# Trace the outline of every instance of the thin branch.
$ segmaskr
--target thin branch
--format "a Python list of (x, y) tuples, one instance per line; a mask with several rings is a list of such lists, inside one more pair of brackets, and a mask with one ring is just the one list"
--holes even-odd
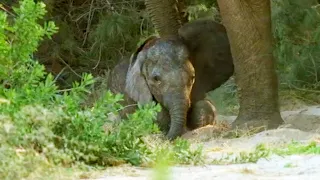
[(76, 75), (81, 78), (83, 77), (80, 75), (71, 68), (60, 56), (57, 56), (60, 61), (65, 65)]
[(99, 58), (97, 64), (92, 68), (95, 69), (96, 69), (100, 63), (101, 59), (102, 49), (102, 45), (100, 44), (99, 54)]
[(57, 80), (62, 73), (63, 73), (66, 68), (66, 66), (62, 68), (62, 69), (54, 79), (54, 81), (58, 81)]
[(88, 24), (87, 26), (85, 35), (84, 40), (82, 44), (83, 47), (86, 42), (90, 29), (92, 19), (94, 12), (92, 12), (92, 11), (94, 0), (91, 0), (90, 8), (89, 13), (88, 21), (87, 25)]

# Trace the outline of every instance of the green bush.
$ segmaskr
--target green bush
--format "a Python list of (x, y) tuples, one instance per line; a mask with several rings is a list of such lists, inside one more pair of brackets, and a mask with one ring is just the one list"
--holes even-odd
[[(158, 128), (154, 123), (157, 113), (161, 110), (160, 106), (153, 103), (142, 106), (138, 105), (136, 112), (127, 116), (127, 118), (120, 121), (113, 121), (110, 115), (117, 115), (119, 109), (123, 108), (119, 103), (124, 97), (120, 94), (113, 94), (109, 91), (105, 92), (102, 97), (95, 102), (89, 107), (85, 105), (85, 97), (91, 93), (88, 89), (95, 83), (92, 74), (83, 74), (80, 82), (74, 82), (71, 89), (58, 90), (56, 82), (52, 75), (45, 72), (44, 67), (33, 56), (44, 37), (50, 38), (58, 29), (52, 21), (46, 22), (42, 26), (38, 22), (42, 21), (46, 12), (44, 4), (40, 2), (36, 3), (32, 0), (22, 0), (19, 8), (14, 8), (15, 17), (10, 21), (5, 12), (0, 12), (0, 62), (1, 66), (0, 103), (0, 179), (18, 179), (30, 177), (32, 173), (43, 167), (51, 168), (55, 165), (71, 166), (79, 164), (106, 166), (122, 163), (130, 163), (134, 165), (139, 165), (143, 163), (152, 163), (155, 159), (153, 154), (157, 154), (156, 149), (151, 147), (144, 139), (146, 135), (159, 132)], [(175, 161), (185, 163), (197, 158), (201, 159), (201, 152), (188, 150), (190, 144), (176, 147), (170, 152), (181, 157)]]
[(320, 72), (320, 28), (320, 18), (318, 2), (313, 0), (302, 1), (296, 0), (284, 0), (282, 1), (272, 1), (272, 10), (273, 30), (276, 41), (275, 55), (277, 60), (278, 69), (281, 83), (283, 88), (303, 88), (320, 90), (320, 78), (319, 80)]
[[(103, 125), (108, 122), (107, 113), (116, 113), (121, 106), (117, 103), (122, 99), (122, 95), (114, 95), (107, 91), (104, 97), (91, 107), (82, 108), (81, 106), (88, 92), (87, 87), (94, 83), (93, 78), (90, 74), (84, 74), (81, 83), (75, 82), (72, 89), (61, 91), (57, 89), (52, 75), (46, 74), (42, 65), (32, 58), (32, 55), (45, 35), (49, 37), (57, 30), (53, 22), (49, 22), (42, 26), (36, 22), (42, 18), (46, 11), (43, 3), (35, 3), (31, 0), (21, 1), (20, 8), (15, 8), (16, 17), (12, 25), (6, 22), (6, 14), (1, 13), (2, 27), (1, 47), (2, 51), (1, 63), (3, 72), (1, 74), (2, 82), (0, 95), (9, 103), (2, 103), (0, 112), (4, 118), (2, 122), (2, 128), (9, 127), (8, 132), (4, 133), (2, 139), (6, 144), (18, 147), (31, 148), (46, 154), (49, 158), (54, 148), (61, 150), (70, 157), (69, 161), (82, 160), (89, 162), (95, 161), (95, 163), (101, 164), (106, 163), (108, 156), (121, 158), (129, 162), (135, 162), (139, 161), (139, 157), (132, 157), (138, 155), (141, 142), (137, 140), (142, 136), (154, 130), (153, 120), (157, 111), (159, 111), (159, 106), (153, 106), (139, 107), (140, 110), (128, 117), (129, 121), (120, 123), (116, 130), (109, 134), (104, 132)], [(128, 150), (121, 152), (119, 147), (123, 147), (126, 146)], [(117, 144), (117, 140), (121, 140), (121, 144)], [(137, 121), (143, 122), (140, 125)]]
[[(35, 55), (41, 63), (45, 64), (47, 70), (57, 76), (57, 83), (60, 88), (70, 88), (73, 81), (79, 81), (80, 74), (84, 72), (89, 72), (95, 76), (100, 75), (104, 75), (105, 71), (112, 68), (123, 58), (129, 58), (131, 53), (136, 49), (137, 42), (141, 37), (144, 38), (152, 34), (154, 30), (149, 17), (145, 11), (144, 1), (124, 0), (120, 2), (117, 0), (103, 0), (85, 1), (83, 0), (66, 2), (65, 0), (46, 0), (49, 12), (45, 19), (54, 19), (60, 31), (53, 37), (53, 41), (49, 40), (42, 43)], [(55, 68), (54, 64), (60, 64), (62, 67)]]

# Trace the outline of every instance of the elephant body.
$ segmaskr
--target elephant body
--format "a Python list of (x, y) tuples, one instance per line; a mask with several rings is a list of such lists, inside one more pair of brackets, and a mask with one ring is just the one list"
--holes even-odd
[(233, 61), (232, 57), (228, 38), (224, 26), (211, 20), (205, 19), (200, 19), (184, 24), (179, 30), (179, 34), (183, 41), (187, 46), (190, 52), (191, 56), (191, 61), (193, 65), (196, 70), (196, 78), (195, 83), (193, 87), (192, 94), (192, 102), (196, 102), (204, 98), (206, 93), (219, 87), (225, 82), (233, 75), (234, 69)]
[[(271, 14), (270, 1), (266, 0), (248, 0), (244, 1), (236, 0), (218, 0), (217, 3), (222, 20), (225, 27), (209, 21), (194, 21), (186, 24), (182, 19), (188, 14), (183, 12), (183, 1), (175, 0), (145, 0), (146, 8), (157, 31), (162, 38), (169, 36), (180, 36), (189, 49), (190, 59), (196, 71), (196, 80), (192, 90), (192, 103), (191, 107), (201, 107), (194, 104), (204, 97), (205, 92), (215, 89), (223, 83), (235, 70), (236, 76), (236, 83), (238, 87), (240, 107), (238, 117), (233, 123), (233, 127), (242, 124), (246, 126), (253, 122), (252, 126), (260, 125), (264, 120), (270, 128), (276, 127), (283, 122), (279, 112), (277, 75), (275, 70), (274, 59), (272, 52)], [(231, 50), (234, 58), (234, 62), (231, 57)]]
[(114, 94), (119, 93), (124, 94), (123, 101), (120, 102), (121, 105), (125, 107), (124, 108), (120, 113), (121, 116), (124, 116), (125, 114), (134, 112), (136, 108), (133, 105), (137, 103), (124, 92), (126, 80), (127, 73), (130, 63), (129, 59), (122, 59), (112, 70), (108, 78), (108, 87)]
[(163, 37), (151, 37), (144, 42), (132, 55), (130, 60), (123, 60), (112, 70), (108, 85), (113, 93), (121, 93), (125, 95), (122, 105), (127, 106), (120, 114), (132, 113), (136, 107), (131, 105), (139, 103), (143, 104), (154, 100), (162, 106), (162, 110), (158, 115), (157, 122), (161, 130), (166, 133), (169, 139), (173, 139), (181, 135), (187, 128), (193, 129), (213, 123), (216, 115), (215, 109), (211, 102), (205, 99), (206, 93), (218, 87), (228, 80), (233, 73), (233, 64), (227, 35), (223, 26), (211, 20), (197, 20), (186, 24), (179, 29), (179, 36)]

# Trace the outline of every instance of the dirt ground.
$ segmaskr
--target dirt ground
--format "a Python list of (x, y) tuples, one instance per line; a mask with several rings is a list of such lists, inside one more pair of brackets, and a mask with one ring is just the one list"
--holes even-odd
[[(191, 140), (194, 145), (202, 144), (204, 148), (206, 159), (209, 162), (224, 155), (229, 152), (246, 151), (253, 150), (258, 144), (263, 143), (269, 146), (278, 147), (293, 140), (299, 142), (310, 142), (311, 140), (320, 141), (320, 106), (311, 106), (300, 109), (288, 111), (283, 111), (281, 114), (286, 123), (277, 129), (264, 131), (251, 135), (243, 135), (239, 138), (230, 138), (217, 137), (217, 129), (213, 126), (207, 126), (185, 134), (183, 137)], [(177, 166), (170, 168), (169, 179), (176, 180), (182, 179), (193, 180), (200, 180), (213, 179), (217, 180), (226, 178), (233, 179), (244, 179), (248, 180), (263, 179), (281, 179), (285, 180), (300, 179), (317, 179), (320, 175), (320, 155), (295, 155), (282, 157), (274, 155), (267, 159), (262, 158), (256, 163), (225, 165), (186, 166)], [(120, 167), (110, 168), (97, 180), (150, 180), (154, 178), (152, 169), (125, 166)], [(218, 116), (218, 121), (230, 123), (237, 117), (235, 116)]]

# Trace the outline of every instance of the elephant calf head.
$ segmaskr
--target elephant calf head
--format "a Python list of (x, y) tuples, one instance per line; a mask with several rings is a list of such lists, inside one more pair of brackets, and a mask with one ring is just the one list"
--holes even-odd
[(131, 57), (126, 79), (125, 92), (135, 101), (144, 104), (154, 100), (155, 101), (161, 104), (164, 109), (168, 111), (171, 119), (169, 131), (166, 136), (170, 139), (173, 139), (182, 134), (186, 123), (187, 113), (190, 106), (190, 98), (191, 92), (195, 79), (195, 70), (189, 59), (189, 55), (187, 47), (177, 38), (161, 38), (151, 37), (143, 43)]
[[(167, 133), (168, 138), (173, 139), (182, 134), (185, 125), (192, 129), (207, 123), (208, 119), (215, 119), (215, 109), (208, 105), (207, 101), (203, 101), (207, 92), (214, 90), (227, 81), (234, 71), (233, 61), (228, 38), (225, 28), (212, 20), (196, 20), (186, 24), (179, 29), (179, 35), (163, 38), (151, 37), (144, 42), (132, 55), (129, 62), (126, 60), (121, 61), (112, 71), (110, 78), (108, 78), (108, 85), (113, 93), (125, 93), (123, 105), (131, 105), (137, 102), (144, 104), (154, 100), (162, 105), (162, 112), (158, 114), (157, 120), (160, 128)], [(136, 106), (129, 106), (119, 113), (123, 115), (134, 112)], [(202, 109), (208, 113), (203, 116)]]

